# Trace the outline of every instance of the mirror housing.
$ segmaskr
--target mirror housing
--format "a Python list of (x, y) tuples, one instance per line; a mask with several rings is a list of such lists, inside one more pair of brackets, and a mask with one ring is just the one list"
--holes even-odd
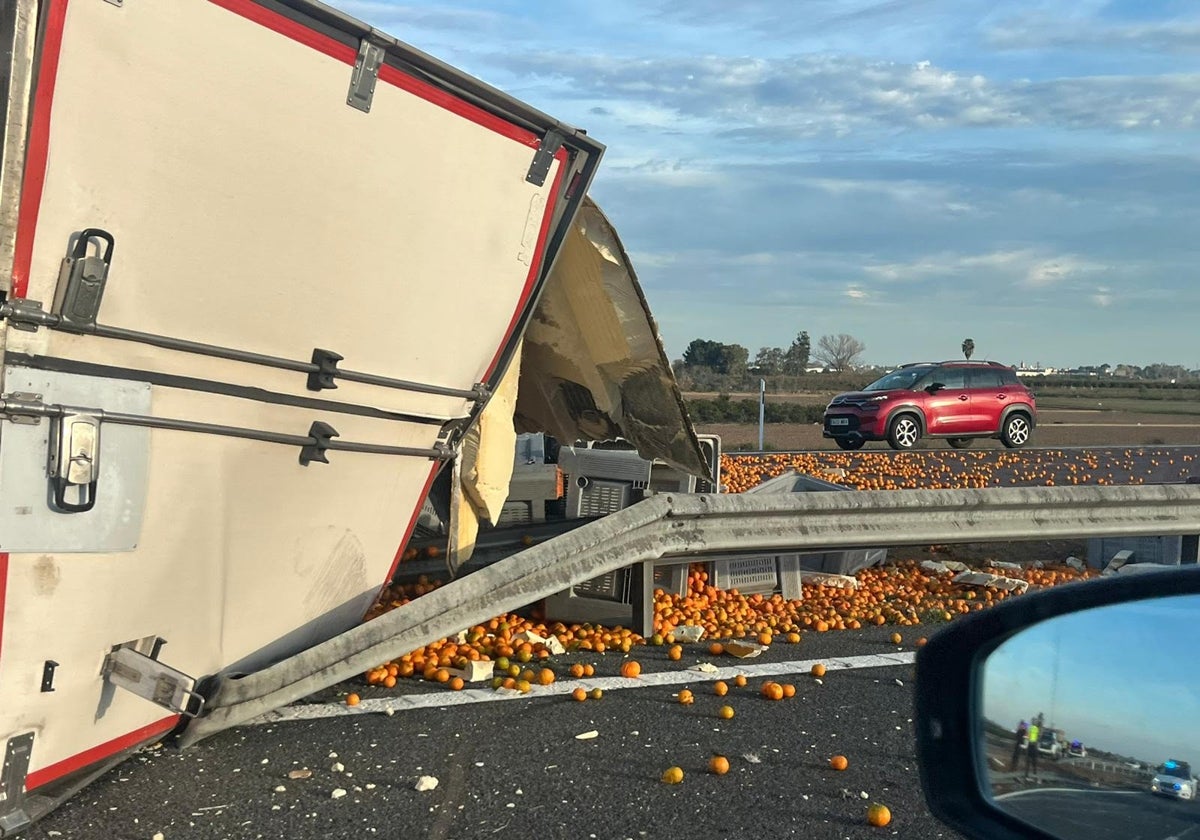
[(996, 648), (1018, 632), (1049, 619), (1099, 607), (1144, 600), (1200, 593), (1200, 567), (1193, 566), (1132, 576), (1118, 576), (1065, 585), (1015, 599), (995, 607), (963, 617), (936, 635), (917, 653), (915, 698), (917, 755), (922, 785), (928, 806), (935, 817), (966, 836), (994, 840), (1060, 839), (1005, 812), (986, 796), (988, 775), (980, 741), (982, 712), (982, 673), (984, 661)]
[(946, 386), (942, 383), (938, 382), (934, 382), (924, 388), (924, 390), (930, 394), (934, 394), (940, 391), (945, 389)]

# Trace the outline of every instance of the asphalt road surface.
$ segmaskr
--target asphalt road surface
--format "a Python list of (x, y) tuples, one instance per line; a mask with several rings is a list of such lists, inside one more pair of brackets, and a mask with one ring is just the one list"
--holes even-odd
[(1176, 801), (1143, 792), (1094, 791), (1069, 789), (1047, 789), (1023, 791), (998, 797), (998, 802), (1004, 810), (1065, 840), (1197, 840), (1200, 836), (1200, 805), (1192, 802)]
[[(490, 838), (519, 835), (534, 838), (751, 838), (800, 836), (814, 838), (958, 838), (934, 819), (924, 805), (914, 757), (911, 664), (918, 628), (905, 628), (905, 644), (891, 645), (887, 628), (807, 635), (800, 645), (779, 644), (758, 659), (713, 658), (703, 644), (688, 646), (682, 662), (668, 662), (663, 648), (635, 648), (646, 674), (636, 681), (618, 677), (621, 654), (555, 656), (559, 674), (574, 661), (595, 662), (598, 677), (579, 684), (609, 686), (603, 699), (576, 702), (566, 694), (576, 683), (567, 679), (517, 699), (499, 699), (489, 689), (454, 693), (406, 679), (397, 691), (368, 693), (356, 711), (328, 696), (286, 710), (285, 715), (331, 715), (314, 719), (274, 720), (229, 731), (182, 752), (166, 746), (144, 752), (112, 772), (30, 830), (27, 836), (114, 840), (218, 838), (360, 838), (373, 837)], [(797, 686), (795, 698), (772, 702), (760, 696), (757, 688), (770, 672)], [(712, 690), (716, 677), (751, 674), (749, 684), (719, 699)], [(864, 818), (871, 802), (886, 804), (894, 814), (891, 826), (872, 829)], [(728, 757), (733, 768), (724, 777), (707, 773), (708, 759), (717, 752)], [(673, 764), (686, 771), (681, 785), (664, 785), (659, 776)], [(807, 673), (815, 659), (831, 669), (820, 684)], [(682, 707), (673, 696), (685, 686), (695, 693), (695, 704)], [(837, 773), (827, 763), (835, 753), (847, 756), (850, 768)], [(423, 774), (439, 779), (436, 789), (419, 793), (415, 788)], [(723, 669), (717, 676), (686, 670), (707, 661)], [(717, 709), (726, 702), (736, 710), (733, 720), (718, 719)], [(288, 772), (305, 767), (313, 772), (309, 779), (288, 779)], [(579, 741), (576, 736), (591, 730), (597, 737)]]

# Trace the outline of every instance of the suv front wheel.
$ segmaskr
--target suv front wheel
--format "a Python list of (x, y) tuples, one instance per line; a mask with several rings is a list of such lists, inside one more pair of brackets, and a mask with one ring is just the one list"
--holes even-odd
[(905, 413), (897, 416), (891, 420), (888, 429), (888, 442), (892, 449), (899, 450), (912, 450), (921, 438), (921, 427), (916, 417), (911, 414)]
[(1027, 416), (1018, 412), (1013, 412), (1006, 417), (1003, 422), (1000, 435), (1003, 445), (1009, 448), (1019, 448), (1027, 443), (1031, 435), (1031, 425)]

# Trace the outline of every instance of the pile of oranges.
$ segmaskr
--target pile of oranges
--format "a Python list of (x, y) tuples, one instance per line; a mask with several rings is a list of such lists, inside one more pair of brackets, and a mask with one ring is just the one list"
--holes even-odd
[[(713, 655), (721, 654), (721, 639), (749, 639), (763, 645), (800, 643), (805, 632), (825, 632), (885, 625), (910, 626), (943, 622), (1015, 596), (1010, 591), (954, 585), (951, 575), (924, 570), (914, 559), (858, 571), (856, 590), (805, 582), (801, 599), (787, 600), (779, 594), (744, 594), (734, 589), (723, 590), (710, 586), (705, 565), (697, 563), (690, 568), (685, 595), (655, 590), (653, 604), (655, 634), (648, 640), (628, 628), (544, 621), (536, 615), (506, 614), (432, 643), (366, 672), (367, 683), (392, 689), (401, 678), (419, 677), (456, 689), (464, 687), (451, 669), (466, 669), (472, 661), (493, 661), (502, 686), (519, 689), (552, 682), (555, 674), (546, 666), (552, 655), (546, 644), (530, 640), (527, 634), (556, 639), (569, 651), (602, 654), (609, 651), (625, 653), (642, 644), (668, 645), (668, 659), (679, 660), (684, 652), (673, 636), (681, 626), (703, 627), (706, 646)], [(420, 577), (415, 583), (390, 586), (368, 614), (368, 619), (404, 605), (441, 585), (435, 580)], [(1005, 576), (1024, 579), (1033, 590), (1096, 575), (1064, 566), (1003, 571)], [(623, 675), (636, 677), (631, 665)], [(571, 675), (587, 666), (575, 665)]]
[[(1151, 472), (1127, 449), (1123, 455), (1108, 453), (1103, 458), (1094, 451), (1033, 450), (1025, 452), (950, 452), (946, 451), (893, 453), (884, 451), (783, 453), (764, 455), (722, 455), (722, 483), (728, 492), (741, 493), (766, 480), (792, 470), (856, 489), (966, 489), (1006, 486), (1045, 486), (1091, 484), (1143, 484), (1145, 480), (1137, 471)], [(1183, 463), (1190, 463), (1196, 456), (1182, 455)], [(1160, 466), (1159, 459), (1150, 461), (1150, 468)], [(1163, 462), (1174, 464), (1175, 458)]]

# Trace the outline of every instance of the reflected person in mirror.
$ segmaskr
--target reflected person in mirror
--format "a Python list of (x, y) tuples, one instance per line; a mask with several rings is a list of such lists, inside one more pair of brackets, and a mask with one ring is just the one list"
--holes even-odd
[(1021, 750), (1028, 745), (1028, 725), (1026, 721), (1021, 720), (1015, 732), (1014, 744), (1010, 766), (1010, 770), (1014, 773), (1018, 771), (1018, 765)]
[(1039, 713), (1038, 717), (1034, 718), (1028, 729), (1028, 741), (1026, 749), (1025, 781), (1030, 781), (1030, 772), (1032, 769), (1033, 781), (1039, 782), (1037, 765), (1038, 751), (1038, 741), (1040, 734), (1040, 726), (1042, 717)]

